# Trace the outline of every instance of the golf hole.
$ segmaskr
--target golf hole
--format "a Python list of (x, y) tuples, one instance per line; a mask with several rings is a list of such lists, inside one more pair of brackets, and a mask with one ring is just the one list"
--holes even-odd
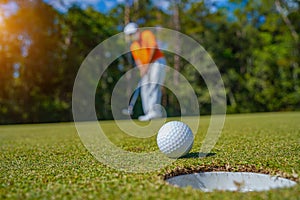
[(177, 176), (166, 179), (169, 184), (174, 185), (178, 187), (185, 187), (190, 186), (195, 189), (199, 189), (205, 192), (220, 191), (235, 191), (242, 192), (261, 191), (265, 191), (273, 189), (292, 187), (296, 185), (296, 182), (283, 178), (264, 174), (244, 172), (204, 172), (202, 173), (198, 173), (182, 175)]

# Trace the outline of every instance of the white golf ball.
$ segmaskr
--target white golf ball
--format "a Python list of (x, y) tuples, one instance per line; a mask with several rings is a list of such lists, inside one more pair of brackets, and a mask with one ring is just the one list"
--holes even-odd
[(193, 133), (192, 132), (188, 125), (182, 122), (178, 121), (172, 121), (163, 125), (158, 132), (157, 137), (157, 144), (161, 152), (165, 154), (170, 158), (178, 158), (183, 156), (187, 154), (191, 149), (193, 145), (194, 139)]

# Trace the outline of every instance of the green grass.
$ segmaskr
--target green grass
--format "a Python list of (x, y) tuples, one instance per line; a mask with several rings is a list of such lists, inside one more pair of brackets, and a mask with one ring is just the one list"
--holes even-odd
[[(201, 117), (200, 128), (195, 140), (195, 145), (187, 158), (178, 159), (172, 164), (158, 171), (140, 174), (121, 172), (104, 165), (97, 161), (84, 147), (77, 133), (73, 123), (4, 126), (0, 126), (0, 199), (131, 199), (260, 199), (300, 199), (300, 183), (296, 187), (262, 192), (241, 193), (235, 192), (220, 192), (206, 193), (190, 188), (181, 189), (169, 185), (164, 182), (163, 178), (179, 174), (190, 173), (200, 171), (251, 171), (282, 176), (300, 182), (297, 176), (300, 172), (300, 112), (291, 112), (289, 113), (272, 113), (228, 115), (225, 124), (222, 134), (213, 150), (214, 156), (200, 159), (195, 156), (201, 146), (201, 142), (209, 124), (209, 117)], [(136, 139), (123, 135), (112, 122), (103, 122), (106, 129), (111, 130), (108, 136), (117, 145), (124, 149), (136, 152), (157, 150), (155, 137), (148, 139)]]

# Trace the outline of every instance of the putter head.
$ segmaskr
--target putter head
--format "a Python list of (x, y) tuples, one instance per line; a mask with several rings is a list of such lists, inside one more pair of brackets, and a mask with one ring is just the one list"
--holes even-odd
[(122, 114), (127, 115), (133, 115), (133, 109), (130, 105), (127, 109), (123, 109), (122, 112)]

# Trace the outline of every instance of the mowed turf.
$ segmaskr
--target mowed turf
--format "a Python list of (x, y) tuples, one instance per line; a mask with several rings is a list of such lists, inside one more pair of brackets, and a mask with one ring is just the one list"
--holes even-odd
[[(155, 172), (138, 174), (122, 172), (111, 168), (97, 161), (86, 149), (82, 143), (76, 131), (74, 123), (0, 126), (0, 199), (131, 199), (260, 199), (300, 199), (300, 186), (299, 182), (300, 166), (300, 112), (289, 112), (285, 113), (271, 113), (227, 115), (223, 131), (216, 145), (212, 151), (212, 156), (205, 158), (198, 158), (197, 156), (211, 118), (201, 116), (199, 130), (195, 138), (195, 142), (190, 154), (184, 158), (179, 159), (170, 165)], [(191, 173), (201, 171), (250, 171), (270, 174), (276, 176), (282, 176), (298, 182), (297, 187), (261, 192), (240, 193), (236, 192), (219, 192), (206, 193), (190, 188), (178, 188), (165, 183), (164, 178), (180, 174)], [(157, 150), (155, 137), (144, 139), (133, 138), (122, 133), (113, 122), (106, 121), (102, 124), (109, 130), (107, 136), (118, 146), (126, 150), (136, 152), (145, 152)]]

